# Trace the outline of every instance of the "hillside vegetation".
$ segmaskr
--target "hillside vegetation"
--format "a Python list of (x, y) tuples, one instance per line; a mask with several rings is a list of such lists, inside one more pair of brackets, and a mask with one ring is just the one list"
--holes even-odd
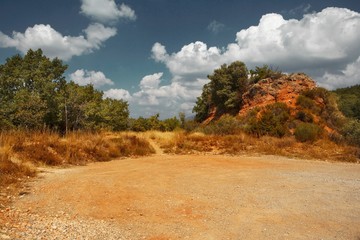
[[(286, 75), (277, 70), (273, 70), (267, 66), (258, 67), (254, 70), (248, 71), (244, 63), (240, 62), (234, 62), (228, 66), (223, 65), (209, 76), (210, 82), (204, 86), (202, 94), (198, 99), (193, 111), (196, 113), (195, 120), (207, 126), (203, 129), (216, 129), (220, 125), (229, 125), (227, 128), (247, 133), (254, 136), (272, 136), (277, 137), (294, 136), (299, 142), (313, 142), (319, 139), (329, 139), (335, 142), (360, 146), (360, 125), (357, 115), (359, 106), (359, 86), (331, 92), (323, 88), (316, 87), (315, 82), (304, 74), (294, 74)], [(227, 120), (223, 121), (224, 115)], [(224, 133), (229, 133), (226, 129)]]

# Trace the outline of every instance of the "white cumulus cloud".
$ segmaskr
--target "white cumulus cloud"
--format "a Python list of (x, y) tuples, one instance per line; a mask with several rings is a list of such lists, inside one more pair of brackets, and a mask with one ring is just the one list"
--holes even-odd
[(130, 94), (127, 90), (121, 89), (111, 89), (104, 92), (104, 97), (109, 98), (125, 100), (129, 102), (132, 114), (136, 116), (142, 116), (147, 117), (159, 113), (162, 118), (172, 117), (177, 115), (180, 112), (185, 112), (187, 116), (191, 116), (193, 105), (197, 98), (201, 93), (202, 86), (209, 81), (206, 79), (198, 79), (192, 82), (184, 82), (174, 81), (169, 84), (161, 85), (163, 74), (163, 72), (151, 74), (143, 77), (139, 84), (140, 90), (132, 94)]
[(206, 44), (200, 41), (196, 41), (195, 43), (191, 43), (182, 47), (182, 48), (179, 52), (169, 55), (166, 51), (165, 47), (159, 43), (155, 43), (152, 49), (152, 55), (153, 59), (159, 62), (163, 62), (167, 67), (173, 75), (178, 76), (191, 75), (196, 74), (196, 75), (200, 74), (205, 75), (210, 72), (222, 62), (222, 57), (221, 50), (216, 47), (212, 47), (208, 48)]
[(131, 20), (136, 20), (136, 15), (134, 10), (127, 5), (123, 3), (118, 6), (114, 0), (82, 0), (81, 13), (97, 21), (104, 22), (102, 23), (115, 22), (121, 18)]
[(110, 89), (106, 91), (104, 91), (104, 98), (110, 98), (114, 99), (127, 101), (131, 101), (132, 97), (128, 90), (122, 89)]
[(321, 86), (331, 90), (338, 88), (341, 88), (358, 84), (360, 84), (360, 56), (355, 62), (348, 64), (345, 68), (345, 69), (338, 73), (332, 73), (326, 72), (320, 79), (320, 84)]
[(84, 86), (90, 84), (97, 88), (106, 85), (112, 85), (114, 84), (112, 80), (108, 79), (103, 72), (99, 71), (90, 71), (82, 69), (80, 69), (75, 71), (75, 72), (70, 74), (70, 79), (81, 86)]
[(162, 78), (163, 74), (162, 72), (158, 73), (157, 73), (143, 77), (139, 85), (142, 90), (158, 88), (159, 85), (161, 81), (161, 76)]
[(91, 52), (100, 48), (104, 41), (117, 34), (116, 28), (106, 27), (99, 23), (95, 23), (88, 26), (84, 31), (85, 35), (75, 36), (64, 36), (49, 25), (39, 24), (27, 28), (24, 33), (14, 31), (11, 37), (0, 32), (0, 47), (5, 48), (13, 47), (25, 54), (30, 49), (35, 49), (41, 48), (46, 56), (53, 58), (57, 57), (65, 61), (70, 59), (74, 56), (79, 56)]

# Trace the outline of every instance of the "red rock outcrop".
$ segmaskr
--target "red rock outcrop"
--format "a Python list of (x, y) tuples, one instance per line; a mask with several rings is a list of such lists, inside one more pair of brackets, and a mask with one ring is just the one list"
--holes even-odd
[(304, 74), (296, 73), (297, 74), (285, 75), (277, 79), (273, 79), (269, 78), (261, 80), (257, 83), (251, 86), (248, 91), (244, 93), (242, 97), (243, 101), (243, 106), (238, 114), (242, 115), (246, 114), (248, 111), (256, 107), (263, 107), (269, 104), (272, 104), (276, 102), (282, 102), (286, 104), (291, 108), (295, 108), (296, 100), (300, 93), (306, 90), (310, 90), (316, 87), (316, 84), (311, 78)]

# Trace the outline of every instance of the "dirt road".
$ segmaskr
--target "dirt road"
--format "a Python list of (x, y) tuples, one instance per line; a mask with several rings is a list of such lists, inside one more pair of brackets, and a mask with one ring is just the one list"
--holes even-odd
[(51, 169), (44, 173), (41, 178), (31, 183), (30, 193), (18, 199), (5, 215), (8, 222), (0, 234), (5, 239), (12, 237), (20, 239), (198, 239), (350, 239), (360, 240), (360, 164), (355, 164), (297, 160), (271, 156), (252, 157), (248, 156), (179, 156), (162, 154), (140, 158), (132, 158), (65, 169)]

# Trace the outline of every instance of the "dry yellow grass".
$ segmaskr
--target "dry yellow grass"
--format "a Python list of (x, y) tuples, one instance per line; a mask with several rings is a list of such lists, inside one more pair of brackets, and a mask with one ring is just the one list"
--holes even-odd
[(35, 176), (35, 172), (36, 166), (51, 165), (49, 166), (73, 164), (74, 165), (82, 165), (88, 162), (101, 161), (108, 161), (114, 158), (132, 156), (142, 156), (154, 153), (154, 150), (146, 139), (129, 133), (109, 134), (99, 133), (73, 132), (64, 137), (52, 132), (37, 132), (15, 131), (13, 132), (4, 132), (0, 134), (0, 184), (1, 186), (15, 182), (25, 176)]
[(207, 135), (197, 132), (188, 134), (184, 132), (169, 133), (153, 132), (148, 134), (156, 140), (164, 150), (164, 152), (178, 154), (201, 153), (228, 154), (236, 155), (239, 154), (257, 154), (276, 155), (300, 158), (351, 162), (360, 162), (360, 150), (359, 148), (338, 144), (326, 139), (321, 139), (313, 143), (301, 143), (296, 141), (294, 137), (286, 137), (280, 138), (265, 136), (258, 138), (242, 133), (235, 135), (227, 135), (223, 136), (215, 135)]

